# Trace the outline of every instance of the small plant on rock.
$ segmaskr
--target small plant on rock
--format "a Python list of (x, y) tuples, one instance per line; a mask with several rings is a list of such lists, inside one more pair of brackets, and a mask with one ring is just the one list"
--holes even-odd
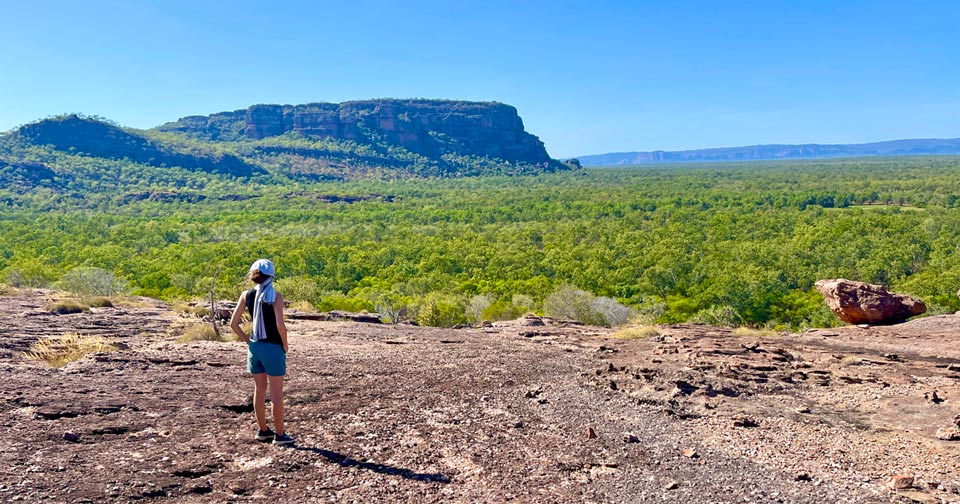
[(211, 313), (209, 306), (198, 304), (193, 305), (185, 303), (179, 303), (173, 306), (173, 309), (184, 314), (201, 318), (209, 316)]
[(97, 297), (84, 301), (88, 306), (94, 308), (106, 308), (113, 307), (114, 305), (113, 301), (107, 297)]
[(764, 329), (758, 329), (747, 327), (737, 327), (732, 331), (733, 335), (741, 337), (757, 338), (762, 337), (773, 337), (777, 335), (777, 333), (773, 331)]
[(215, 341), (219, 342), (224, 340), (216, 332), (211, 325), (198, 323), (187, 326), (183, 334), (175, 341), (178, 343), (186, 343), (196, 341)]
[(74, 314), (89, 311), (89, 306), (75, 299), (65, 299), (54, 302), (46, 307), (47, 311), (60, 315), (69, 314)]
[(317, 313), (316, 307), (310, 302), (305, 300), (301, 300), (299, 301), (295, 301), (289, 305), (290, 308), (304, 313)]
[(630, 325), (619, 330), (611, 335), (611, 337), (619, 339), (647, 339), (659, 336), (659, 332), (656, 327), (648, 326), (650, 325)]
[(24, 355), (27, 359), (32, 360), (42, 361), (52, 367), (59, 368), (88, 354), (114, 351), (118, 349), (99, 336), (85, 336), (74, 333), (60, 336), (41, 339), (33, 343)]

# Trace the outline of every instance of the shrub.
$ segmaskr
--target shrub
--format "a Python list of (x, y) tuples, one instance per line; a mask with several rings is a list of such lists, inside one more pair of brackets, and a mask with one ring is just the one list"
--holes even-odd
[(591, 307), (598, 319), (603, 321), (602, 325), (611, 326), (611, 327), (625, 324), (629, 320), (638, 312), (634, 309), (623, 305), (611, 298), (605, 297), (598, 297), (592, 301)]
[(310, 302), (315, 302), (319, 291), (318, 287), (315, 281), (307, 277), (298, 276), (300, 277), (291, 277), (277, 280), (276, 289), (284, 294), (284, 299), (291, 302), (303, 301)]
[(521, 314), (533, 311), (535, 304), (533, 299), (529, 296), (522, 294), (514, 294), (512, 298), (512, 303), (517, 309)]
[(55, 274), (52, 267), (37, 261), (21, 261), (15, 265), (5, 269), (3, 275), (5, 282), (13, 287), (41, 288), (49, 285), (55, 277)]
[(211, 324), (203, 324), (198, 323), (189, 325), (185, 328), (184, 333), (175, 341), (178, 343), (186, 343), (196, 341), (224, 341), (221, 337), (217, 335)]
[(636, 310), (625, 306), (611, 298), (597, 297), (592, 294), (568, 285), (562, 285), (544, 299), (543, 309), (545, 314), (549, 316), (577, 320), (586, 324), (609, 326), (619, 325), (624, 323), (636, 314)]
[(341, 293), (335, 292), (327, 292), (323, 293), (321, 301), (317, 305), (317, 310), (325, 312), (336, 310), (351, 312), (368, 312), (374, 309), (373, 304), (367, 299), (355, 297), (349, 297)]
[(527, 308), (518, 306), (513, 303), (503, 300), (498, 300), (485, 309), (482, 314), (483, 319), (496, 321), (503, 320), (513, 320), (518, 318), (529, 310)]
[(198, 286), (197, 278), (193, 275), (185, 273), (174, 273), (170, 275), (169, 283), (171, 287), (189, 296), (196, 295), (202, 286)]
[(89, 311), (89, 306), (77, 300), (68, 299), (58, 301), (51, 304), (46, 307), (47, 311), (60, 315), (80, 313)]
[(545, 315), (553, 317), (571, 319), (594, 325), (597, 321), (592, 310), (591, 306), (594, 296), (587, 292), (568, 285), (561, 285), (544, 299), (543, 308)]
[(413, 300), (408, 296), (403, 295), (397, 292), (378, 293), (373, 299), (375, 310), (382, 317), (384, 322), (397, 323), (407, 318)]
[(635, 322), (647, 324), (652, 324), (660, 320), (666, 311), (667, 307), (666, 303), (662, 301), (649, 298), (644, 298), (640, 305), (637, 314), (634, 318)]
[(61, 336), (41, 339), (33, 343), (24, 355), (27, 359), (43, 361), (49, 366), (59, 368), (88, 354), (101, 352), (116, 351), (116, 347), (110, 344), (103, 338), (99, 336), (84, 336), (77, 334), (66, 334)]
[(714, 306), (697, 312), (688, 321), (692, 323), (714, 326), (731, 327), (735, 326), (741, 322), (741, 318), (737, 312), (733, 307), (724, 305), (725, 306)]
[(417, 321), (420, 325), (438, 327), (451, 327), (468, 322), (465, 312), (466, 305), (461, 298), (453, 295), (437, 293), (430, 293), (419, 305), (417, 311)]
[(113, 273), (100, 268), (83, 266), (74, 268), (63, 275), (57, 285), (63, 290), (80, 295), (103, 296), (111, 296), (126, 291), (127, 287), (126, 282), (116, 277)]
[(478, 322), (484, 319), (484, 313), (487, 308), (491, 306), (492, 300), (489, 295), (483, 294), (485, 295), (477, 295), (472, 297), (466, 307), (466, 314), (472, 322)]

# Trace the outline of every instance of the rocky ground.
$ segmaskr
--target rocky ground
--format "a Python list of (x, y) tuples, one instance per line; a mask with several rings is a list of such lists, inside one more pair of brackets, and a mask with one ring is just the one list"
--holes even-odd
[[(759, 502), (960, 502), (960, 441), (947, 441), (960, 406), (960, 316), (929, 317), (891, 327), (855, 327), (770, 336), (701, 326), (660, 326), (658, 335), (636, 340), (613, 339), (608, 330), (530, 317), (489, 327), (452, 330), (289, 318), (288, 430), (297, 440), (290, 449), (256, 443), (250, 403), (251, 380), (244, 374), (245, 349), (241, 343), (173, 342), (190, 319), (150, 300), (73, 315), (52, 315), (44, 309), (54, 292), (34, 291), (0, 296), (0, 423), (0, 502)], [(91, 355), (55, 370), (24, 358), (22, 352), (36, 339), (69, 332), (102, 335), (122, 347), (119, 351)]]

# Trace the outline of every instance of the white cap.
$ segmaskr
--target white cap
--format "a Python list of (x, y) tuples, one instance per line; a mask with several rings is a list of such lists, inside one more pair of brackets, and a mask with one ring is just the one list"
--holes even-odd
[(268, 276), (274, 276), (275, 272), (274, 265), (270, 260), (264, 259), (259, 259), (253, 263), (250, 268), (251, 272), (258, 270), (262, 273)]

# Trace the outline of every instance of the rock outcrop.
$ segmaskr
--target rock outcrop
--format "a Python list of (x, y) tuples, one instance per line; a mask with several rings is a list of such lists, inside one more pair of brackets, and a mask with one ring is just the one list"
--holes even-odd
[(190, 170), (246, 177), (259, 173), (266, 173), (263, 169), (230, 154), (216, 153), (186, 153), (162, 146), (142, 136), (130, 133), (119, 127), (102, 121), (76, 115), (67, 115), (26, 125), (18, 129), (14, 134), (27, 142), (37, 145), (48, 145), (59, 151), (75, 152), (95, 157), (114, 159), (128, 159), (135, 162), (161, 167), (175, 166)]
[(852, 324), (889, 324), (901, 322), (910, 317), (924, 313), (927, 308), (922, 301), (908, 296), (888, 292), (884, 286), (842, 279), (827, 279), (816, 282), (815, 286), (824, 297), (831, 310), (843, 321)]
[(377, 139), (428, 157), (452, 154), (492, 157), (512, 162), (539, 165), (553, 164), (541, 141), (535, 136), (525, 131), (522, 120), (514, 107), (502, 103), (435, 100), (416, 100), (384, 99), (335, 103), (314, 103), (298, 105), (254, 105), (247, 109), (204, 116), (191, 116), (160, 126), (159, 130), (186, 133), (206, 140), (223, 141), (266, 138), (294, 131), (306, 135), (364, 142)]

